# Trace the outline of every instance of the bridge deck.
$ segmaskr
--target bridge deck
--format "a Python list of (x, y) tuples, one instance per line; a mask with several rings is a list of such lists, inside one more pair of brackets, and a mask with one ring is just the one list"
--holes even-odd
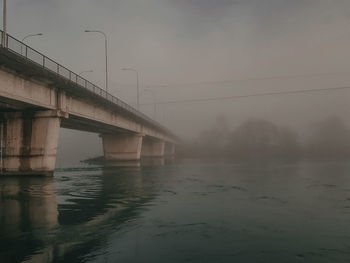
[[(68, 93), (83, 97), (89, 97), (111, 107), (128, 115), (132, 118), (140, 122), (151, 126), (176, 139), (176, 136), (166, 128), (121, 100), (109, 93), (82, 77), (37, 51), (22, 42), (7, 34), (6, 39), (6, 47), (0, 46), (0, 65), (15, 71), (20, 74), (33, 78), (53, 82), (56, 87), (63, 90)], [(3, 33), (0, 29), (0, 37)]]

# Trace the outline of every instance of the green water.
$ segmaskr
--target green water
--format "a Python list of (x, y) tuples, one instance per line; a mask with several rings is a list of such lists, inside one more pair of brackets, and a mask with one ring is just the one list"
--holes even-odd
[(53, 178), (0, 178), (0, 262), (198, 262), (350, 262), (350, 163), (312, 162), (283, 163), (279, 162), (249, 163), (210, 162), (187, 160), (188, 161), (162, 162), (155, 166), (127, 167), (113, 167), (83, 166), (78, 168), (57, 170)]

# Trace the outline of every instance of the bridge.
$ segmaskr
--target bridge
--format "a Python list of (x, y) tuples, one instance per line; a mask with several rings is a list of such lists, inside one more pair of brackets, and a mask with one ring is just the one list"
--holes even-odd
[(56, 157), (60, 127), (98, 133), (102, 139), (104, 156), (106, 160), (121, 161), (138, 160), (142, 157), (160, 157), (174, 154), (176, 145), (180, 140), (168, 129), (114, 96), (105, 91), (77, 74), (11, 36), (6, 34), (4, 44), (0, 46), (0, 134), (2, 146), (1, 150), (1, 175), (23, 174), (52, 175), (55, 167)]

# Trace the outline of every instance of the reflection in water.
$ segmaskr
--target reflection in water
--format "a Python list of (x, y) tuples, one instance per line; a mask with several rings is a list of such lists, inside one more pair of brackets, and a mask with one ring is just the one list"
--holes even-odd
[(350, 261), (350, 252), (345, 244), (350, 242), (350, 230), (348, 226), (350, 199), (350, 163), (310, 163), (306, 162), (290, 163), (273, 162), (267, 163), (206, 163), (192, 160), (169, 165), (173, 160), (160, 159), (147, 162), (140, 167), (86, 167), (58, 170), (53, 178), (0, 178), (0, 262), (172, 262), (346, 262)]
[(57, 217), (58, 213), (54, 190), (53, 178), (42, 178), (38, 177), (32, 178), (25, 178), (16, 177), (12, 178), (1, 178), (0, 185), (0, 253), (0, 262), (17, 262), (23, 260), (26, 256), (31, 254), (36, 250), (45, 246), (46, 232), (54, 229), (58, 224)]
[[(103, 246), (109, 234), (125, 222), (131, 220), (139, 215), (139, 207), (146, 203), (153, 198), (153, 188), (144, 188), (142, 180), (142, 175), (139, 168), (115, 168), (109, 167), (102, 170), (100, 174), (91, 174), (79, 179), (79, 183), (76, 188), (70, 189), (70, 198), (66, 199), (64, 204), (59, 205), (59, 220), (62, 230), (59, 234), (59, 241), (60, 239), (58, 259), (62, 261), (80, 262), (81, 258), (81, 251), (88, 252)], [(96, 189), (96, 181), (98, 181), (98, 189)], [(90, 186), (92, 189), (85, 189)]]
[(165, 164), (165, 158), (145, 158), (141, 159), (142, 166), (164, 166)]
[(139, 207), (151, 200), (154, 196), (153, 185), (143, 186), (142, 175), (140, 168), (115, 168), (110, 167), (102, 169), (85, 169), (63, 170), (56, 175), (57, 192), (59, 203), (57, 207), (53, 184), (54, 178), (1, 178), (0, 185), (1, 192), (0, 221), (0, 262), (46, 262), (59, 261), (80, 262), (81, 251), (92, 251), (105, 241), (111, 231), (126, 221), (131, 220), (139, 214)]
[(152, 167), (152, 166), (157, 167), (166, 165), (170, 165), (175, 164), (175, 157), (173, 156), (168, 156), (164, 157), (146, 157), (141, 159), (141, 163), (145, 168), (145, 166)]

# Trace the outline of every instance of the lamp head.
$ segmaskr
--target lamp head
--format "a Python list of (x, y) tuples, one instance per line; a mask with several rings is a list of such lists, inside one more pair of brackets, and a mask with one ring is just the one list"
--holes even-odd
[(137, 70), (133, 68), (122, 68), (122, 70), (126, 70), (133, 71), (137, 72)]

